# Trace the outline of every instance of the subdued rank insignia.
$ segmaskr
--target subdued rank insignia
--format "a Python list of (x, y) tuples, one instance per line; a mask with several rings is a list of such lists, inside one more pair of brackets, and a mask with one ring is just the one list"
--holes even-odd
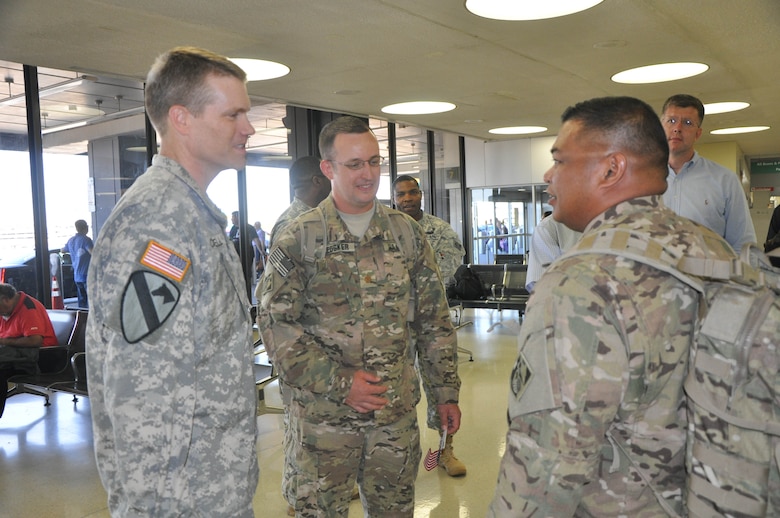
[(121, 310), (121, 322), (122, 330), (125, 340), (130, 343), (135, 343), (141, 340), (162, 326), (178, 303), (180, 296), (180, 291), (176, 285), (163, 275), (148, 271), (136, 271), (130, 277), (123, 294)]
[(528, 386), (530, 381), (533, 376), (533, 371), (528, 363), (521, 352), (514, 367), (511, 378), (511, 388), (513, 393), (519, 400), (522, 394)]
[(279, 247), (273, 249), (268, 258), (268, 260), (279, 274), (283, 277), (286, 278), (294, 267), (294, 263), (285, 254)]

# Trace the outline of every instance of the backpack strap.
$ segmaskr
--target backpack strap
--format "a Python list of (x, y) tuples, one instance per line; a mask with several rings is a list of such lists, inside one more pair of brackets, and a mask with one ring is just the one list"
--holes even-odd
[[(318, 258), (320, 259), (324, 257), (327, 246), (328, 236), (324, 212), (320, 207), (316, 207), (311, 212), (317, 211), (320, 220), (316, 220), (307, 217), (301, 224), (301, 258), (307, 263), (314, 263)], [(316, 244), (319, 237), (321, 242), (319, 246)]]

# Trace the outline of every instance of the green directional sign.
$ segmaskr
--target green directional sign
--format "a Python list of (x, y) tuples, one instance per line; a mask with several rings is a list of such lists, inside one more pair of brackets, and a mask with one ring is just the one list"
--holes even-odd
[(780, 158), (765, 158), (761, 159), (751, 159), (750, 164), (750, 174), (769, 174), (780, 173)]

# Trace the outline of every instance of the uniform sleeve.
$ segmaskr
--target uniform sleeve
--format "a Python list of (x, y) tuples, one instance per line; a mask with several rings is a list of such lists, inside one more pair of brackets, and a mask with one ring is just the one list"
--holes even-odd
[(420, 230), (417, 236), (418, 244), (418, 257), (411, 275), (416, 285), (417, 298), (414, 318), (411, 323), (416, 337), (416, 344), (420, 368), (426, 372), (433, 392), (433, 398), (438, 404), (457, 403), (460, 385), (457, 362), (457, 336), (452, 324), (444, 286), (439, 276), (433, 250)]
[(337, 402), (342, 402), (347, 398), (355, 370), (345, 368), (340, 364), (328, 358), (315, 336), (306, 332), (300, 322), (304, 311), (306, 278), (304, 264), (300, 257), (300, 232), (298, 223), (292, 223), (282, 229), (274, 242), (261, 283), (257, 288), (258, 310), (258, 326), (267, 350), (285, 383), (323, 396)]
[(501, 461), (496, 491), (488, 516), (503, 517), (549, 516), (562, 517), (574, 515), (586, 484), (596, 483), (600, 453), (605, 444), (605, 433), (616, 414), (626, 383), (627, 362), (625, 347), (604, 300), (556, 272), (545, 276), (533, 306), (528, 308), (519, 339), (520, 353), (511, 375), (508, 412), (509, 426), (505, 452)]
[(456, 232), (447, 223), (443, 227), (440, 245), (438, 264), (441, 274), (442, 280), (446, 285), (452, 281), (456, 270), (462, 263), (465, 254), (465, 250)]

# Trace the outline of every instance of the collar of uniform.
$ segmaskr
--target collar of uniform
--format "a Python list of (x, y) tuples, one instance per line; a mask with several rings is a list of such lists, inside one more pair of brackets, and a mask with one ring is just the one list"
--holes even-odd
[(192, 177), (183, 166), (176, 161), (168, 157), (157, 154), (152, 158), (152, 165), (160, 168), (168, 172), (184, 183), (194, 192), (197, 197), (201, 199), (206, 207), (212, 215), (220, 224), (223, 229), (227, 224), (227, 217), (210, 199), (205, 193), (203, 193)]
[(604, 223), (619, 217), (623, 217), (632, 213), (638, 213), (645, 214), (650, 210), (663, 206), (662, 195), (652, 195), (633, 198), (619, 203), (595, 217), (586, 227), (582, 233), (586, 233), (601, 226)]

